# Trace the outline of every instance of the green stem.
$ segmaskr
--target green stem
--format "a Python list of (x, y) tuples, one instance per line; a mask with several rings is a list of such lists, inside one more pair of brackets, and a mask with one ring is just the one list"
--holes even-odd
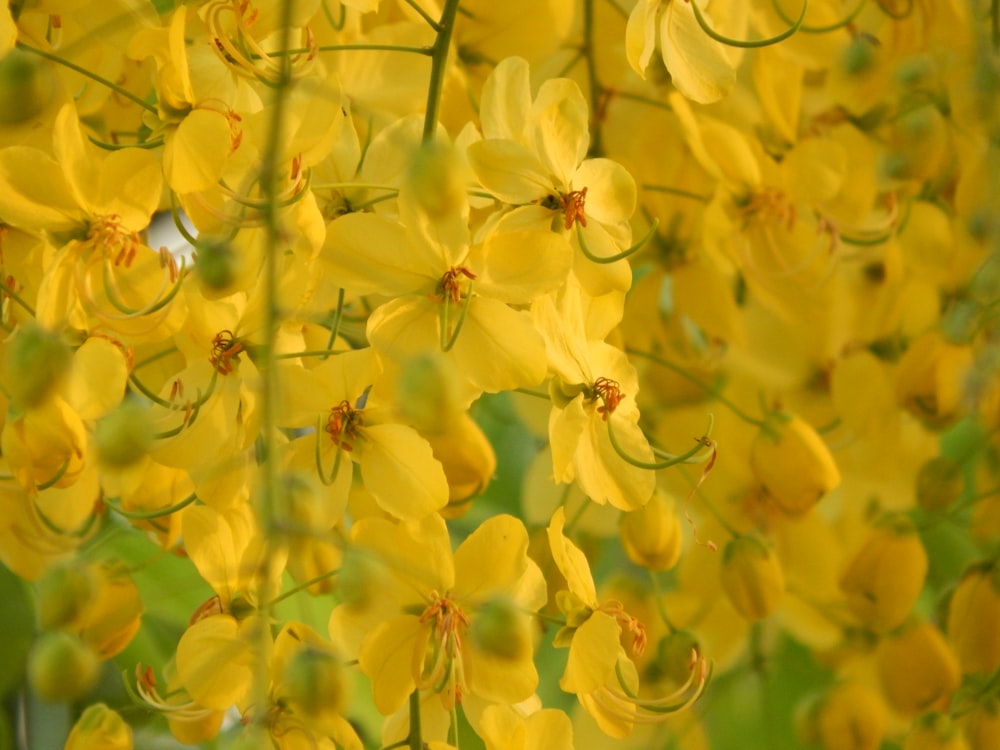
[[(714, 421), (714, 417), (710, 413), (709, 417), (710, 421), (705, 437), (698, 440), (693, 448), (683, 454), (673, 455), (661, 462), (648, 462), (637, 459), (627, 453), (618, 441), (613, 428), (611, 419), (607, 421), (609, 439), (614, 450), (623, 460), (635, 467), (654, 471), (672, 467), (684, 463), (695, 463), (707, 461), (712, 454), (711, 444), (708, 440), (708, 436), (711, 432)], [(709, 447), (708, 452), (700, 457), (696, 455), (704, 447)]]
[(133, 102), (144, 109), (158, 115), (156, 107), (148, 103), (122, 87), (88, 70), (58, 56), (40, 49), (30, 46), (21, 42), (17, 42), (17, 47), (61, 65), (70, 69), (105, 86)]
[(434, 44), (431, 49), (432, 63), (422, 141), (427, 144), (432, 140), (436, 129), (445, 71), (456, 14), (461, 0), (445, 0), (444, 6), (439, 23), (439, 30)]
[(598, 256), (593, 254), (587, 245), (581, 225), (577, 223), (577, 236), (581, 252), (590, 261), (602, 265), (614, 263), (627, 258), (642, 248), (654, 235), (659, 223), (659, 219), (655, 219), (646, 234), (635, 244), (619, 253), (611, 256)]
[(2, 290), (2, 294), (8, 296), (26, 311), (33, 317), (35, 316), (35, 312), (33, 308), (18, 295), (11, 287), (4, 283), (0, 283), (0, 290)]
[(736, 416), (750, 424), (762, 428), (766, 428), (766, 422), (749, 416), (731, 401), (725, 397), (715, 388), (706, 384), (683, 368), (675, 364), (649, 353), (631, 348), (626, 348), (626, 353), (649, 360), (674, 372), (689, 382), (702, 389), (705, 393), (731, 410)]
[(126, 511), (117, 504), (108, 499), (104, 499), (104, 504), (111, 510), (120, 515), (130, 520), (150, 520), (165, 517), (173, 514), (189, 506), (197, 500), (197, 495), (192, 493), (188, 497), (174, 505), (152, 511), (142, 512)]
[(267, 606), (271, 607), (288, 598), (307, 589), (314, 584), (321, 582), (336, 575), (340, 572), (338, 568), (319, 575), (307, 581), (297, 585), (272, 599)]
[(405, 2), (417, 12), (431, 27), (436, 32), (440, 33), (442, 29), (441, 25), (430, 16), (425, 9), (416, 2), (416, 0), (405, 0)]
[[(801, 33), (819, 34), (828, 33), (850, 25), (863, 9), (867, 3), (867, 0), (859, 0), (856, 6), (842, 19), (829, 25), (817, 27), (802, 25), (798, 28)], [(779, 17), (787, 24), (795, 24), (794, 20), (788, 17), (781, 6), (779, 0), (772, 0), (772, 6)]]
[(649, 184), (642, 184), (641, 189), (649, 191), (667, 193), (684, 197), (702, 202), (707, 203), (711, 200), (710, 196), (705, 196), (694, 192), (668, 186)]
[(604, 91), (597, 78), (594, 43), (594, 0), (584, 0), (583, 8), (584, 20), (582, 54), (587, 62), (587, 71), (590, 101), (591, 126), (590, 131), (591, 138), (588, 153), (593, 156), (601, 155), (603, 146), (602, 141), (602, 126), (603, 114), (600, 110), (600, 104)]
[[(377, 44), (332, 44), (330, 45), (320, 45), (314, 49), (318, 52), (359, 51), (386, 51), (417, 54), (429, 56), (433, 53), (433, 47)], [(306, 54), (314, 51), (308, 48), (297, 48), (286, 50), (282, 52), (269, 52), (270, 57), (288, 57), (293, 55)], [(260, 59), (260, 54), (247, 55), (252, 59)]]
[(808, 7), (808, 0), (804, 0), (799, 18), (786, 30), (770, 38), (749, 41), (732, 39), (720, 34), (709, 27), (703, 15), (698, 2), (691, 2), (696, 21), (707, 36), (720, 43), (737, 48), (759, 48), (774, 45), (788, 38), (797, 32), (803, 23)]
[(414, 689), (409, 698), (410, 718), (410, 730), (408, 739), (410, 750), (423, 750), (422, 732), (421, 725), (419, 689)]

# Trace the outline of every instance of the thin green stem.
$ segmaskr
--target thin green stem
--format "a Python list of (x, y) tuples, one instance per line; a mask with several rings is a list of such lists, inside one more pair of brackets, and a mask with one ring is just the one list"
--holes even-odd
[(124, 510), (120, 505), (107, 498), (104, 501), (105, 506), (114, 512), (130, 520), (149, 520), (166, 517), (186, 508), (197, 500), (197, 495), (193, 493), (187, 497), (174, 505), (152, 511), (141, 512)]
[(603, 146), (602, 139), (602, 129), (603, 113), (601, 109), (604, 91), (597, 77), (594, 41), (594, 0), (584, 0), (583, 9), (584, 18), (583, 23), (582, 55), (586, 59), (590, 104), (591, 123), (590, 128), (590, 145), (588, 151), (591, 155), (601, 155)]
[(120, 144), (107, 142), (88, 135), (90, 142), (102, 150), (111, 151), (116, 151), (131, 148), (154, 149), (164, 145), (164, 139), (159, 137), (149, 141), (138, 141), (132, 144)]
[(808, 7), (808, 0), (804, 0), (799, 18), (786, 30), (770, 38), (749, 41), (732, 39), (716, 32), (709, 26), (697, 2), (691, 3), (697, 23), (706, 34), (714, 40), (725, 45), (740, 48), (759, 48), (774, 45), (788, 38), (797, 32), (803, 23)]
[[(843, 18), (836, 22), (823, 26), (816, 27), (803, 25), (799, 26), (799, 31), (803, 33), (816, 34), (828, 33), (850, 25), (863, 9), (867, 3), (867, 0), (859, 0), (855, 7)], [(779, 17), (787, 24), (793, 24), (796, 22), (787, 16), (780, 4), (779, 0), (772, 0), (772, 6)]]
[(660, 617), (671, 633), (675, 633), (679, 630), (672, 622), (668, 616), (662, 600), (663, 595), (658, 577), (655, 570), (647, 569), (652, 588), (653, 596)]
[(126, 89), (84, 68), (53, 54), (26, 44), (22, 42), (17, 42), (17, 47), (68, 68), (103, 85), (148, 111), (158, 115), (156, 107), (141, 99)]
[(336, 575), (340, 572), (338, 568), (334, 570), (328, 571), (293, 587), (272, 599), (270, 601), (267, 606), (272, 607), (284, 600), (307, 589), (314, 584), (319, 583)]
[(544, 400), (549, 401), (551, 400), (549, 394), (535, 391), (525, 388), (521, 388), (519, 387), (512, 390), (522, 394), (527, 395)]
[(419, 689), (414, 689), (409, 698), (410, 720), (410, 730), (408, 738), (410, 750), (423, 750), (420, 708)]
[(147, 357), (134, 364), (132, 369), (134, 371), (150, 364), (160, 359), (179, 351), (175, 345)]
[(35, 316), (35, 310), (26, 302), (9, 286), (5, 283), (0, 283), (0, 290), (2, 290), (2, 295), (8, 296), (26, 311), (33, 317)]
[(433, 138), (437, 126), (438, 112), (440, 105), (444, 78), (455, 18), (461, 0), (446, 0), (439, 22), (439, 30), (431, 52), (432, 64), (422, 139), (424, 143), (429, 143)]
[(630, 247), (617, 254), (610, 256), (598, 256), (592, 253), (585, 239), (581, 224), (577, 224), (577, 237), (582, 254), (592, 262), (603, 265), (614, 263), (627, 258), (635, 253), (643, 247), (654, 235), (659, 223), (659, 219), (655, 219), (647, 232), (640, 240)]
[(640, 94), (633, 93), (625, 91), (613, 91), (614, 96), (633, 101), (669, 111), (674, 111), (668, 103)]
[(763, 420), (753, 418), (720, 393), (717, 389), (707, 384), (681, 367), (675, 364), (650, 353), (626, 347), (626, 353), (643, 358), (671, 370), (689, 382), (700, 388), (713, 399), (718, 401), (732, 411), (736, 416), (750, 424), (764, 429), (767, 423)]
[[(433, 47), (378, 44), (333, 44), (331, 45), (320, 45), (314, 49), (318, 52), (361, 51), (382, 51), (408, 53), (430, 56), (433, 52)], [(314, 51), (308, 48), (297, 48), (279, 52), (269, 52), (270, 57), (288, 57), (293, 55), (306, 54)], [(259, 59), (260, 55), (255, 54), (248, 56), (253, 59)]]
[(695, 192), (669, 186), (649, 184), (642, 184), (641, 189), (649, 191), (667, 193), (707, 203), (711, 200), (711, 196), (706, 196)]
[[(607, 423), (609, 439), (614, 450), (623, 460), (635, 467), (654, 471), (672, 467), (684, 463), (698, 463), (707, 461), (713, 453), (712, 445), (708, 439), (714, 423), (714, 415), (709, 415), (710, 422), (704, 437), (697, 440), (696, 445), (685, 453), (670, 457), (660, 462), (646, 462), (629, 455), (619, 443), (612, 425), (614, 420), (609, 419)], [(701, 456), (696, 456), (703, 447), (708, 447), (708, 452)]]
[(435, 32), (440, 33), (442, 28), (439, 22), (433, 19), (421, 5), (414, 0), (405, 0), (405, 2), (419, 14), (431, 27)]

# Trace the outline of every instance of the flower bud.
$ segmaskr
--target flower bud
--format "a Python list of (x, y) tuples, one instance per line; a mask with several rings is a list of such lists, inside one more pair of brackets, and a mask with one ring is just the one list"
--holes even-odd
[(73, 631), (86, 617), (87, 609), (96, 593), (98, 583), (89, 567), (77, 559), (49, 568), (39, 581), (37, 589), (37, 609), (40, 628), (45, 631), (63, 628)]
[(880, 747), (887, 723), (887, 714), (884, 704), (878, 695), (863, 685), (855, 683), (846, 683), (833, 686), (808, 712), (803, 733), (810, 742), (819, 742), (825, 750), (875, 750)]
[(840, 588), (846, 594), (848, 608), (866, 626), (880, 632), (886, 632), (901, 625), (912, 609), (923, 587), (928, 567), (928, 558), (915, 527), (908, 517), (900, 515), (884, 518), (871, 532), (861, 548), (849, 564), (840, 581)]
[(79, 637), (64, 631), (53, 631), (40, 635), (29, 654), (28, 676), (32, 689), (44, 700), (52, 702), (75, 700), (88, 692), (96, 684), (99, 668), (97, 656)]
[(20, 124), (38, 115), (52, 99), (55, 88), (55, 78), (47, 64), (30, 53), (14, 48), (0, 59), (0, 126), (6, 126)]
[(964, 481), (959, 463), (953, 459), (943, 456), (938, 456), (926, 461), (918, 471), (916, 482), (916, 499), (919, 506), (930, 512), (940, 513), (949, 509), (960, 498), (964, 488)]
[(930, 713), (920, 717), (914, 722), (903, 744), (903, 750), (970, 750), (959, 729), (947, 715), (936, 713)]
[(962, 717), (961, 725), (970, 750), (994, 750), (1000, 746), (1000, 703), (994, 698), (981, 701), (968, 713)]
[(654, 676), (661, 676), (676, 685), (683, 685), (689, 680), (692, 669), (701, 650), (698, 640), (692, 632), (684, 630), (676, 630), (665, 636), (658, 641), (656, 656), (650, 667), (654, 672)]
[(400, 413), (403, 419), (425, 434), (437, 434), (445, 432), (464, 412), (462, 401), (462, 385), (454, 364), (438, 352), (426, 352), (412, 358), (403, 366), (396, 388)]
[(449, 488), (449, 504), (442, 510), (445, 516), (451, 518), (461, 515), (471, 507), (471, 499), (485, 490), (496, 470), (496, 457), (491, 444), (481, 429), (469, 415), (463, 413), (444, 434), (426, 436), (436, 458), (441, 462)]
[(790, 515), (799, 515), (811, 509), (820, 499), (839, 485), (841, 478), (836, 464), (824, 441), (810, 425), (798, 416), (780, 421), (773, 421), (768, 428), (758, 432), (751, 447), (750, 462), (753, 473), (778, 508)]
[(301, 645), (286, 663), (281, 678), (281, 693), (297, 712), (310, 719), (315, 719), (338, 713), (343, 705), (345, 697), (345, 687), (343, 666), (331, 648), (325, 648), (313, 643)]
[(133, 750), (133, 737), (131, 729), (118, 713), (102, 703), (90, 705), (84, 711), (74, 726), (65, 745), (63, 750)]
[(27, 324), (20, 327), (15, 335), (7, 344), (3, 364), (4, 383), (15, 405), (20, 408), (28, 408), (39, 405), (61, 382), (69, 370), (72, 360), (71, 352), (58, 335), (49, 332), (35, 324)]
[(973, 356), (971, 346), (949, 344), (940, 332), (931, 331), (912, 342), (900, 361), (897, 372), (896, 385), (897, 398), (900, 405), (932, 429), (941, 429), (952, 423), (959, 417), (963, 390), (963, 381), (972, 368)]
[(194, 269), (201, 287), (213, 299), (215, 295), (233, 291), (231, 288), (243, 271), (243, 259), (230, 242), (209, 239), (198, 243)]
[(779, 561), (772, 549), (759, 539), (752, 537), (739, 537), (732, 540), (726, 545), (723, 555), (721, 571), (722, 586), (736, 610), (749, 621), (761, 620), (773, 612), (783, 597), (785, 585), (784, 575)]
[(85, 620), (79, 625), (79, 633), (86, 644), (102, 658), (107, 659), (119, 654), (129, 643), (139, 628), (143, 606), (139, 591), (124, 563), (120, 561), (106, 560), (98, 563), (91, 563), (88, 567), (97, 584), (95, 595), (87, 610)]
[(949, 602), (946, 630), (964, 674), (990, 674), (1000, 668), (1000, 568), (995, 563), (973, 567), (964, 573)]
[(891, 706), (904, 715), (913, 716), (925, 711), (946, 708), (961, 679), (957, 660), (937, 628), (928, 622), (914, 622), (882, 638), (876, 650), (876, 663), (884, 695)]
[(624, 548), (630, 560), (636, 564), (653, 571), (667, 571), (675, 565), (680, 557), (682, 541), (681, 523), (670, 502), (659, 492), (655, 492), (651, 499), (640, 509), (622, 514), (620, 532)]
[(95, 430), (95, 444), (99, 462), (106, 468), (125, 468), (135, 464), (148, 453), (153, 443), (153, 429), (148, 410), (133, 399), (126, 399), (113, 411), (98, 421)]
[(530, 619), (508, 598), (501, 596), (495, 596), (479, 607), (470, 625), (469, 634), (472, 642), (481, 650), (504, 661), (517, 661), (531, 658), (533, 648)]
[(431, 218), (440, 218), (457, 213), (463, 210), (467, 202), (464, 177), (462, 164), (455, 149), (449, 146), (436, 143), (425, 143), (418, 149), (411, 167), (409, 179), (419, 203)]

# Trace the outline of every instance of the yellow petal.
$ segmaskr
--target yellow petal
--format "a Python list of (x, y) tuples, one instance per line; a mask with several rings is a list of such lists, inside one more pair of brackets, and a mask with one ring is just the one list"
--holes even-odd
[(430, 633), (430, 628), (421, 623), (416, 615), (403, 615), (382, 623), (367, 637), (359, 655), (359, 666), (372, 682), (373, 697), (377, 709), (384, 715), (389, 715), (400, 709), (416, 687), (415, 676), (423, 665), (423, 656)]
[[(661, 20), (661, 49), (664, 61), (676, 88), (686, 97), (700, 103), (710, 103), (726, 97), (735, 84), (735, 71), (722, 45), (708, 37), (698, 24), (690, 3), (673, 1), (668, 3)], [(703, 12), (707, 22), (711, 26), (711, 19)]]
[(561, 507), (554, 513), (547, 530), (547, 534), (554, 561), (565, 579), (570, 591), (577, 596), (587, 605), (593, 607), (597, 606), (596, 589), (587, 558), (579, 548), (562, 533), (565, 523), (565, 510)]
[(573, 693), (591, 693), (612, 681), (618, 656), (620, 629), (614, 618), (606, 613), (597, 611), (573, 633), (566, 669), (559, 683), (563, 690)]
[(403, 520), (418, 520), (440, 509), (447, 503), (449, 493), (447, 481), (441, 463), (434, 457), (429, 443), (410, 427), (396, 424), (367, 425), (363, 430), (364, 444), (360, 458), (361, 474), (366, 487), (374, 496), (382, 509)]

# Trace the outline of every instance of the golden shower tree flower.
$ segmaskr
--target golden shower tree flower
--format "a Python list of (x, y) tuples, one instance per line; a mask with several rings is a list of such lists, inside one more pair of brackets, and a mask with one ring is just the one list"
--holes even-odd
[[(692, 4), (697, 2), (701, 6), (707, 5), (706, 0), (638, 0), (629, 17), (626, 30), (626, 56), (631, 67), (644, 78), (658, 43), (663, 61), (677, 90), (687, 98), (700, 103), (711, 103), (726, 97), (734, 87), (736, 80), (735, 66), (726, 47), (708, 36), (698, 24)], [(710, 22), (710, 15), (702, 9), (701, 14)]]
[(398, 221), (367, 213), (350, 213), (329, 224), (324, 252), (326, 264), (347, 290), (362, 295), (380, 294), (393, 298), (373, 311), (367, 325), (368, 338), (375, 350), (395, 361), (404, 361), (420, 353), (440, 349), (455, 363), (455, 367), (476, 389), (493, 392), (540, 384), (544, 377), (544, 345), (528, 314), (512, 306), (524, 305), (563, 284), (569, 272), (571, 248), (563, 238), (548, 231), (496, 231), (474, 244), (467, 223), (466, 201), (441, 216), (431, 216), (410, 184), (402, 186), (399, 196), (400, 216)]
[(334, 609), (330, 619), (331, 638), (347, 631), (367, 632), (357, 654), (362, 671), (371, 679), (376, 707), (386, 716), (400, 709), (414, 690), (427, 690), (440, 698), (426, 705), (448, 713), (467, 698), (510, 706), (530, 698), (539, 682), (528, 637), (528, 647), (505, 651), (481, 629), (496, 623), (480, 624), (480, 618), (494, 618), (498, 600), (511, 603), (509, 626), (516, 632), (530, 626), (530, 618), (546, 603), (545, 581), (538, 566), (527, 556), (528, 534), (520, 520), (504, 514), (485, 521), (452, 552), (448, 531), (442, 518), (434, 513), (418, 523), (392, 523), (380, 518), (366, 518), (356, 523), (351, 532), (351, 547), (383, 567), (379, 599), (370, 606), (343, 604)]
[[(637, 191), (634, 179), (620, 163), (606, 158), (586, 158), (590, 142), (587, 104), (577, 84), (569, 79), (548, 79), (532, 98), (528, 63), (521, 58), (514, 57), (501, 60), (484, 86), (480, 115), (484, 138), (468, 147), (469, 164), (485, 190), (514, 209), (499, 222), (512, 227), (529, 227), (569, 234), (576, 249), (573, 270), (590, 294), (597, 296), (613, 291), (624, 292), (631, 284), (631, 271), (626, 261), (609, 262), (605, 261), (626, 252), (632, 237), (629, 221), (636, 207)], [(604, 262), (595, 263), (585, 257), (584, 249)]]

